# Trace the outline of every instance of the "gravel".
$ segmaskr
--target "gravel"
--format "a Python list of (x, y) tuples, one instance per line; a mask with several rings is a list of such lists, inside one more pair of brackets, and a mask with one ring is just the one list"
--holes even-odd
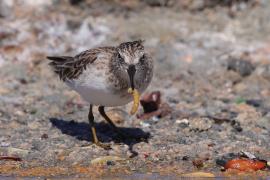
[[(99, 177), (146, 178), (150, 177), (173, 179), (186, 173), (199, 171), (210, 172), (217, 176), (228, 176), (234, 172), (223, 172), (216, 162), (228, 154), (236, 154), (242, 151), (250, 152), (257, 157), (269, 158), (269, 118), (270, 98), (269, 67), (270, 47), (268, 35), (270, 31), (268, 19), (270, 15), (268, 1), (263, 1), (251, 7), (249, 3), (232, 17), (227, 7), (215, 7), (195, 12), (187, 10), (177, 12), (169, 1), (165, 8), (160, 5), (146, 6), (139, 4), (119, 4), (115, 2), (105, 7), (90, 1), (76, 3), (72, 7), (68, 1), (50, 1), (38, 4), (18, 4), (16, 0), (13, 5), (7, 4), (14, 14), (4, 11), (0, 18), (0, 85), (0, 156), (17, 156), (23, 161), (0, 160), (0, 175), (6, 176), (49, 177)], [(92, 144), (87, 118), (88, 104), (63, 84), (50, 69), (45, 59), (46, 55), (63, 54), (75, 54), (82, 50), (101, 45), (114, 45), (127, 40), (133, 40), (138, 38), (145, 39), (145, 46), (155, 59), (155, 76), (147, 92), (160, 91), (162, 100), (171, 107), (171, 112), (163, 117), (153, 117), (143, 120), (134, 116), (130, 117), (127, 113), (131, 106), (108, 108), (109, 114), (122, 131), (141, 138), (122, 139), (105, 123), (95, 109), (94, 111), (97, 123), (97, 135), (101, 141), (111, 144), (112, 150), (107, 151)], [(254, 173), (258, 175), (267, 175), (269, 170)], [(124, 9), (122, 14), (113, 7), (117, 6)], [(6, 5), (7, 0), (0, 3), (1, 9)], [(92, 163), (101, 159), (102, 163)], [(152, 4), (152, 0), (143, 3)], [(228, 66), (224, 66), (231, 57)], [(138, 113), (143, 113), (142, 106)], [(163, 4), (168, 1), (158, 1)], [(93, 12), (86, 8), (93, 8)], [(83, 7), (84, 2), (88, 5)]]

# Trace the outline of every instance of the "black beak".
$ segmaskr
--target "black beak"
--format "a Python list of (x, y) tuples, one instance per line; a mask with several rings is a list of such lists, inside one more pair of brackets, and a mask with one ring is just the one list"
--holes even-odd
[(135, 86), (134, 88), (134, 77), (136, 70), (135, 65), (129, 65), (127, 70), (130, 80), (131, 89), (134, 90)]

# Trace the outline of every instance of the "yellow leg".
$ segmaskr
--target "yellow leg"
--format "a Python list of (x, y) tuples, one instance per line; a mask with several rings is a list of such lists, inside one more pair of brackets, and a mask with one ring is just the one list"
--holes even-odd
[(94, 124), (94, 118), (92, 110), (92, 105), (90, 105), (88, 117), (89, 122), (92, 134), (93, 139), (93, 143), (107, 150), (112, 148), (110, 146), (109, 144), (104, 144), (99, 141), (96, 134), (96, 130)]

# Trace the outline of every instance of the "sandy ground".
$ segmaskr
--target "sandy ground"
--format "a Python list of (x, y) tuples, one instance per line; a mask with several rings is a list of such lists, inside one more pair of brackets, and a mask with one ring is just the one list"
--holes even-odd
[[(20, 157), (21, 161), (0, 160), (0, 176), (29, 176), (92, 177), (151, 178), (176, 178), (186, 173), (201, 171), (211, 173), (217, 176), (246, 175), (269, 175), (269, 170), (250, 172), (221, 171), (222, 168), (218, 162), (231, 154), (247, 151), (266, 161), (270, 160), (269, 144), (270, 128), (270, 46), (269, 1), (260, 1), (256, 4), (241, 3), (232, 7), (222, 6), (208, 7), (204, 9), (198, 8), (194, 5), (189, 8), (175, 6), (161, 7), (125, 1), (119, 4), (104, 5), (90, 1), (77, 5), (71, 5), (67, 2), (49, 1), (37, 3), (25, 0), (20, 4), (16, 1), (3, 1), (1, 5), (0, 34), (0, 156)], [(131, 104), (124, 107), (108, 108), (109, 115), (123, 131), (138, 136), (143, 136), (143, 139), (119, 139), (117, 135), (102, 119), (95, 110), (98, 135), (101, 141), (111, 144), (112, 150), (107, 151), (92, 144), (87, 118), (88, 104), (63, 84), (47, 65), (46, 55), (74, 55), (83, 50), (102, 45), (118, 45), (121, 41), (144, 39), (146, 48), (152, 55), (155, 61), (155, 73), (153, 81), (147, 92), (160, 91), (162, 95), (162, 101), (170, 106), (172, 111), (165, 118), (153, 117), (143, 120), (128, 114)], [(142, 107), (138, 113), (142, 113)]]

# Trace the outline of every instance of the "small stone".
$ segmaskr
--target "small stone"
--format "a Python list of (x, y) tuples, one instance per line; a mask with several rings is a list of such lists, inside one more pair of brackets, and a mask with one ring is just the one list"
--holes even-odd
[(158, 122), (160, 119), (158, 117), (154, 116), (153, 118), (152, 116), (152, 121), (154, 122)]
[(118, 124), (122, 124), (127, 118), (128, 115), (127, 112), (124, 111), (120, 109), (112, 109), (106, 112), (108, 116), (114, 123)]
[(242, 171), (246, 171), (255, 170), (253, 171), (261, 170), (265, 168), (266, 168), (266, 163), (263, 161), (258, 160), (244, 159), (233, 159), (229, 161), (224, 165), (225, 169), (236, 169)]
[(182, 160), (185, 161), (189, 160), (190, 157), (188, 156), (184, 156), (183, 155)]
[(240, 74), (242, 77), (249, 76), (255, 69), (254, 65), (250, 62), (246, 60), (233, 58), (228, 60), (227, 69), (230, 70), (234, 71)]
[(205, 131), (211, 128), (212, 126), (212, 121), (208, 118), (202, 118), (198, 117), (200, 118), (193, 118), (189, 120), (190, 124), (190, 126), (188, 126), (192, 129), (190, 130), (199, 131)]
[(249, 99), (251, 100), (246, 100), (245, 103), (252, 106), (257, 107), (261, 107), (263, 102), (261, 101), (263, 100), (257, 99)]
[(26, 114), (22, 111), (18, 110), (14, 112), (16, 113), (15, 114), (19, 116), (24, 116)]
[(29, 151), (27, 150), (17, 148), (9, 147), (7, 151), (9, 156), (18, 155), (16, 156), (24, 157), (28, 155), (29, 153)]
[(15, 129), (16, 129), (18, 128), (22, 125), (16, 121), (11, 121), (13, 122), (9, 123), (9, 127)]
[(169, 0), (143, 0), (144, 2), (150, 6), (166, 6), (169, 2)]
[(1, 87), (0, 90), (0, 95), (4, 95), (9, 93), (10, 91), (8, 89), (4, 88)]
[(231, 120), (231, 125), (234, 129), (235, 131), (240, 132), (243, 130), (243, 129), (238, 121), (233, 120), (232, 122)]
[(180, 119), (182, 120), (178, 119), (174, 122), (177, 124), (182, 128), (185, 128), (189, 126), (189, 123), (188, 119)]
[(140, 125), (145, 128), (148, 127), (152, 126), (148, 123), (141, 121), (140, 120)]
[(104, 156), (102, 157), (101, 157), (91, 160), (91, 164), (104, 164), (106, 163), (107, 165), (108, 161), (114, 162), (117, 161), (122, 161), (126, 159), (116, 156)]
[(42, 134), (41, 139), (47, 139), (48, 138), (48, 134)]
[(9, 147), (10, 145), (10, 143), (6, 142), (1, 142), (0, 146), (3, 147)]
[(189, 123), (188, 119), (182, 119), (180, 120), (178, 119), (174, 122), (177, 124), (184, 124), (189, 125)]
[(40, 127), (40, 123), (39, 123), (35, 121), (30, 123), (29, 122), (28, 127), (33, 130), (35, 129), (38, 129)]
[(255, 155), (249, 152), (245, 151), (241, 151), (241, 155), (246, 157), (250, 159), (257, 159)]
[(107, 161), (106, 165), (107, 163), (107, 166), (114, 166), (115, 164), (115, 162), (113, 161), (109, 161), (111, 160)]

